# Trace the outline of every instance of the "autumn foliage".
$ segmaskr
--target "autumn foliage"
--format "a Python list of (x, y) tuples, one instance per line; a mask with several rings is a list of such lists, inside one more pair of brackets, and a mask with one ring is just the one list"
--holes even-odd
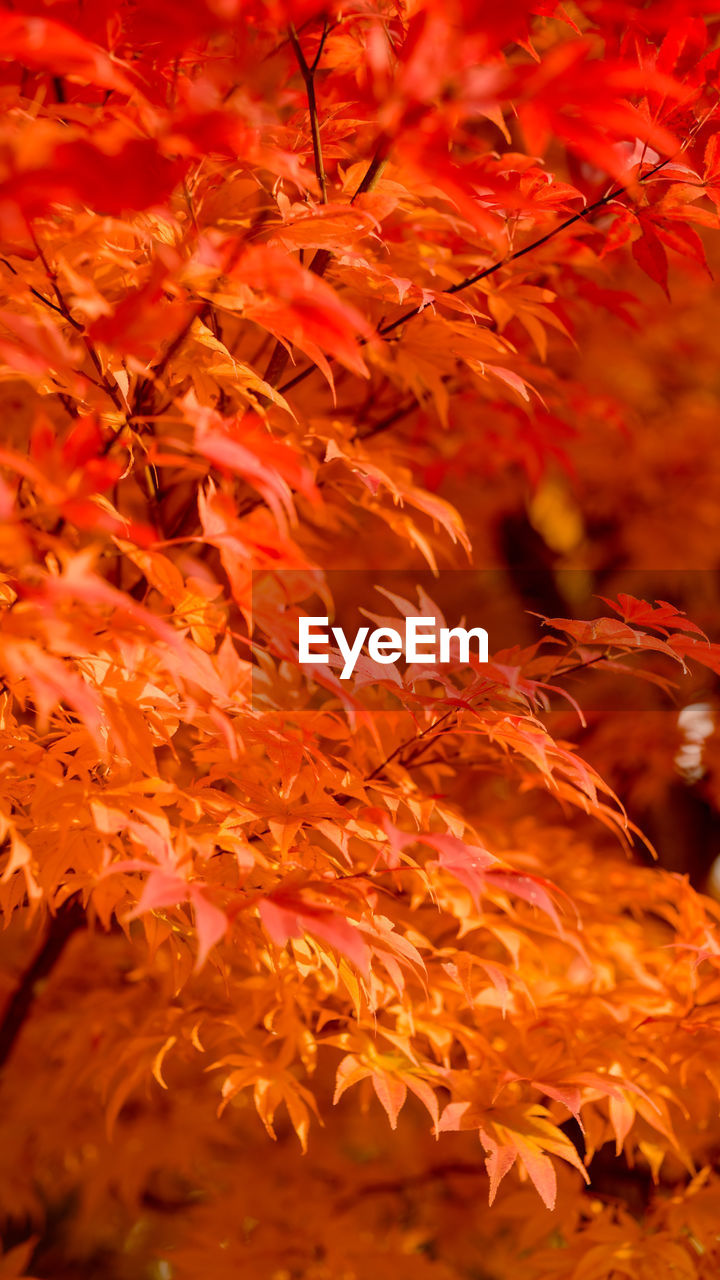
[[(720, 905), (711, 866), (720, 849), (720, 739), (714, 727), (720, 657), (717, 233), (720, 198), (720, 7), (709, 0), (504, 0), (185, 0), (8, 0), (0, 9), (0, 754), (1, 1071), (0, 1276), (282, 1280), (715, 1280), (720, 1266)], [(455, 623), (498, 570), (515, 637), (485, 664), (455, 661), (441, 669), (365, 667), (354, 686), (303, 671), (292, 648), (298, 614), (360, 605), (381, 621), (440, 610), (426, 571), (450, 593)]]

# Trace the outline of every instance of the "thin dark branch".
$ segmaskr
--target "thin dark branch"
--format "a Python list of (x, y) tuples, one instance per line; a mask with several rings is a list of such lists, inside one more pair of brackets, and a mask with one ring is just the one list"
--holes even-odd
[[(375, 153), (359, 185), (350, 200), (351, 206), (362, 195), (372, 190), (380, 178), (387, 162), (388, 141), (384, 138), (376, 149)], [(322, 278), (332, 258), (332, 253), (326, 249), (320, 249), (315, 254), (308, 269)]]
[[(212, 310), (210, 302), (202, 301), (195, 304), (182, 327), (166, 348), (162, 356), (149, 374), (138, 382), (132, 402), (131, 419), (151, 417), (149, 409), (145, 414), (146, 403), (151, 399), (151, 393), (163, 375), (168, 365), (185, 341), (197, 319), (203, 322), (208, 318)], [(107, 453), (114, 443), (126, 424), (123, 424), (106, 443), (102, 453)]]
[(50, 973), (59, 959), (69, 939), (86, 921), (85, 913), (77, 901), (62, 906), (52, 919), (44, 940), (34, 959), (26, 970), (10, 1000), (0, 1023), (0, 1069), (10, 1056), (35, 999), (38, 983)]
[[(285, 37), (266, 54), (265, 54), (261, 62), (266, 62), (287, 46), (290, 42), (290, 35)], [(295, 29), (298, 35), (302, 33), (306, 27), (310, 25), (315, 20), (309, 16), (301, 25)], [(239, 86), (235, 85), (230, 92), (234, 92)]]
[[(485, 268), (441, 291), (439, 296), (457, 294), (495, 273), (545, 244), (570, 227), (585, 220), (595, 212), (621, 196), (628, 194), (627, 188), (619, 186), (613, 188), (600, 198), (569, 217), (542, 236)], [(432, 301), (426, 301), (413, 308), (409, 309), (396, 319), (376, 330), (379, 336), (385, 336), (434, 305)], [(316, 371), (316, 365), (311, 365), (279, 388), (282, 395), (299, 384)], [(637, 179), (638, 183), (645, 183), (675, 159), (669, 156)], [(359, 346), (366, 345), (367, 339), (359, 339)]]
[(365, 431), (355, 437), (360, 443), (385, 431), (410, 414), (417, 408), (421, 407), (420, 403), (415, 397), (413, 400), (388, 415), (376, 423), (372, 425)]
[(307, 63), (294, 27), (290, 26), (290, 39), (305, 84), (313, 149), (315, 171), (323, 204), (328, 203), (327, 186), (327, 179), (324, 167), (315, 84), (315, 76), (328, 32), (328, 25), (326, 20), (324, 26), (318, 52), (311, 66)]
[(362, 780), (367, 783), (375, 779), (384, 772), (388, 764), (408, 748), (417, 744), (440, 725), (457, 713), (457, 708), (452, 707), (431, 723), (419, 733), (401, 743), (373, 770)]
[(351, 205), (362, 195), (372, 190), (381, 176), (388, 159), (389, 140), (383, 136), (378, 145), (368, 168), (359, 185), (351, 198)]
[[(370, 782), (382, 774), (385, 770), (387, 765), (409, 748), (414, 748), (410, 756), (403, 762), (404, 767), (413, 762), (419, 749), (429, 747), (438, 735), (433, 732), (459, 712), (462, 708), (452, 707), (427, 726), (424, 730), (403, 742), (397, 747), (369, 774), (365, 776), (364, 782)], [(552, 674), (551, 678), (555, 679), (592, 666), (598, 662), (608, 658), (608, 650), (590, 659), (578, 662), (565, 668), (561, 668)], [(454, 726), (448, 725), (441, 733), (446, 732)]]
[[(353, 439), (359, 442), (363, 442), (389, 429), (416, 409), (423, 409), (423, 400), (414, 395), (412, 400), (388, 414), (377, 422), (369, 425), (365, 431), (356, 433)], [(452, 380), (451, 375), (444, 375), (440, 381), (447, 386)]]
[[(238, 236), (213, 287), (206, 298), (198, 299), (193, 302), (188, 317), (157, 363), (137, 385), (133, 402), (131, 417), (145, 420), (147, 422), (163, 413), (170, 405), (171, 401), (153, 412), (146, 408), (146, 400), (150, 398), (149, 393), (161, 380), (170, 362), (191, 332), (196, 319), (204, 323), (214, 314), (213, 298), (220, 288), (223, 277), (231, 275), (243, 253), (246, 241)], [(265, 222), (266, 212), (262, 211), (257, 226)]]
[(323, 30), (316, 55), (312, 63), (309, 68), (310, 75), (314, 75), (318, 67), (324, 48), (325, 44), (330, 28), (327, 18), (325, 18)]
[(80, 333), (84, 344), (104, 390), (115, 407), (120, 413), (125, 414), (125, 407), (118, 387), (108, 376), (103, 369), (101, 361), (92, 341), (82, 325), (72, 317), (69, 307), (57, 282), (57, 274), (51, 266), (32, 228), (30, 228), (30, 235), (37, 253), (46, 273), (57, 302), (57, 308), (62, 316), (74, 329)]
[[(32, 286), (27, 285), (29, 292), (46, 306), (64, 318), (68, 319), (60, 306), (55, 303), (48, 297)], [(0, 260), (15, 277), (21, 275), (17, 270), (4, 256)], [(75, 329), (82, 329), (81, 325), (70, 316), (69, 321)]]
[(565, 676), (592, 666), (601, 661), (612, 660), (610, 652), (606, 650), (590, 659), (576, 662), (570, 666), (556, 670), (549, 675), (552, 680)]
[[(328, 204), (327, 178), (324, 166), (315, 84), (315, 78), (329, 30), (328, 22), (326, 18), (317, 52), (313, 62), (309, 65), (302, 50), (296, 29), (291, 25), (289, 29), (289, 36), (305, 86), (307, 99), (314, 158), (314, 166), (322, 204)], [(285, 370), (289, 359), (289, 351), (281, 341), (277, 340), (273, 349), (264, 377), (265, 382), (274, 387)], [(314, 258), (310, 268), (314, 274), (322, 276), (330, 257), (321, 250)]]
[[(515, 251), (504, 258), (442, 291), (448, 295), (454, 295), (489, 277), (505, 266), (519, 259), (545, 244), (564, 230), (586, 219), (590, 215), (619, 197), (628, 194), (626, 187), (614, 187), (602, 197), (590, 204), (523, 248)], [(432, 302), (425, 302), (405, 313), (378, 331), (383, 336), (431, 306)], [(645, 175), (637, 180), (643, 183), (669, 164), (670, 157), (655, 166)]]
[(289, 352), (282, 342), (278, 340), (276, 342), (264, 375), (264, 380), (270, 387), (274, 387), (277, 381), (282, 375), (285, 369), (289, 359)]

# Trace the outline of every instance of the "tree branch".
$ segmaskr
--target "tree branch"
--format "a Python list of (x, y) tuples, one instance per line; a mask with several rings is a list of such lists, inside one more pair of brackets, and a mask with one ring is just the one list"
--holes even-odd
[[(46, 273), (57, 302), (57, 307), (54, 307), (73, 328), (81, 334), (82, 340), (100, 380), (103, 388), (117, 410), (122, 414), (126, 412), (118, 386), (104, 372), (100, 359), (92, 341), (81, 324), (72, 317), (67, 303), (57, 283), (57, 275), (50, 265), (46, 256), (32, 228), (30, 228), (30, 236)], [(41, 299), (47, 303), (46, 298)]]
[(378, 144), (369, 166), (358, 187), (351, 198), (350, 204), (354, 204), (359, 197), (373, 189), (382, 175), (388, 160), (389, 140), (384, 136)]
[(379, 765), (363, 778), (363, 782), (368, 783), (382, 775), (388, 764), (409, 747), (415, 746), (451, 717), (457, 713), (457, 708), (453, 706), (433, 721), (422, 731), (398, 745)]
[[(521, 258), (551, 240), (562, 231), (579, 222), (585, 220), (590, 215), (619, 197), (628, 194), (627, 187), (615, 187), (603, 196), (567, 219), (549, 232), (533, 241), (522, 249), (515, 251), (504, 258), (442, 291), (445, 295), (453, 295), (462, 291), (497, 272), (503, 267)], [(394, 321), (378, 330), (379, 334), (384, 336), (412, 318), (420, 314), (433, 303), (425, 302), (403, 314)], [(646, 181), (669, 164), (671, 157), (656, 164), (647, 174), (637, 179), (641, 183)]]
[[(457, 283), (441, 291), (440, 295), (454, 295), (489, 277), (511, 263), (534, 251), (568, 228), (585, 220), (595, 212), (621, 196), (628, 194), (627, 188), (619, 186), (613, 188), (602, 197), (566, 219), (551, 230), (527, 245)], [(433, 301), (427, 301), (409, 309), (393, 321), (377, 329), (378, 336), (385, 336), (417, 316), (433, 305)], [(285, 394), (316, 371), (316, 365), (310, 365), (279, 388), (281, 394)], [(674, 157), (668, 157), (636, 180), (643, 184), (673, 161)], [(359, 346), (367, 345), (367, 339), (359, 339)]]
[[(61, 308), (49, 298), (41, 292), (32, 286), (28, 285), (27, 287), (30, 293), (41, 302), (56, 313), (66, 318)], [(16, 278), (20, 274), (14, 266), (10, 263), (8, 259), (3, 257), (0, 260)], [(76, 330), (81, 328), (78, 322), (70, 317), (70, 322)]]
[[(387, 162), (388, 140), (383, 138), (379, 144), (364, 176), (350, 200), (351, 206), (363, 194), (372, 190), (381, 176)], [(326, 249), (320, 249), (315, 254), (308, 269), (322, 278), (332, 257), (332, 253)]]
[(10, 1000), (0, 1023), (0, 1069), (4, 1066), (11, 1054), (36, 996), (38, 983), (50, 973), (59, 959), (69, 939), (86, 921), (85, 913), (78, 901), (74, 900), (59, 909), (56, 915), (52, 918), (44, 941), (34, 959), (26, 970)]
[(290, 39), (305, 85), (307, 98), (314, 159), (314, 165), (323, 204), (328, 203), (327, 180), (324, 165), (315, 87), (315, 76), (323, 50), (328, 31), (328, 24), (326, 19), (316, 56), (311, 66), (307, 63), (294, 26), (289, 29)]
[[(328, 204), (327, 179), (324, 167), (315, 85), (315, 77), (329, 29), (328, 22), (325, 18), (323, 30), (318, 49), (312, 64), (308, 64), (302, 49), (295, 26), (291, 25), (289, 29), (289, 37), (305, 84), (313, 149), (314, 166), (322, 203)], [(289, 352), (281, 341), (277, 340), (273, 349), (263, 380), (273, 387), (282, 375), (289, 359)], [(323, 274), (329, 260), (320, 262), (322, 250), (313, 259), (310, 269), (319, 276)]]

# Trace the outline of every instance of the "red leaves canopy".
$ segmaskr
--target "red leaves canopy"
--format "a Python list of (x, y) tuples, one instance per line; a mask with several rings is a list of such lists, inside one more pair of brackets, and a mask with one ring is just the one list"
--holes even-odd
[[(401, 1275), (450, 1280), (490, 1271), (535, 1279), (658, 1275), (659, 1258), (682, 1276), (708, 1278), (717, 1266), (717, 905), (680, 875), (640, 862), (637, 790), (657, 804), (677, 784), (678, 727), (652, 730), (672, 682), (690, 705), (712, 706), (707, 674), (720, 671), (711, 598), (689, 585), (676, 603), (624, 589), (612, 566), (667, 558), (671, 528), (686, 560), (720, 545), (711, 443), (716, 432), (712, 301), (705, 274), (718, 207), (718, 14), (710, 3), (422, 3), (205, 0), (191, 5), (27, 1), (0, 11), (0, 232), (2, 740), (0, 896), (11, 976), (0, 1042), (10, 1139), (1, 1163), (6, 1274), (54, 1266), (42, 1218), (61, 1213), (65, 1256), (80, 1265), (100, 1249), (174, 1276)], [(548, 601), (515, 600), (516, 641), (489, 661), (385, 668), (364, 659), (356, 687), (300, 669), (293, 644), (298, 613), (360, 605), (371, 618), (381, 570), (404, 573), (402, 588), (384, 591), (382, 624), (440, 612), (416, 579), (422, 569), (516, 567), (511, 535), (520, 526), (522, 557), (592, 578), (595, 615), (579, 617), (555, 578)], [(668, 378), (674, 366), (652, 321), (662, 297), (678, 299), (687, 349), (698, 353), (697, 396)], [(630, 1214), (614, 1194), (599, 1200), (608, 1142), (621, 1163), (673, 1188)], [(708, 809), (718, 810), (717, 755), (711, 729), (701, 740)], [(593, 678), (601, 694), (587, 720), (551, 710), (558, 693), (572, 710)], [(641, 689), (654, 701), (628, 732), (612, 712)], [(28, 1218), (40, 1237), (35, 1258), (7, 1228)], [(476, 1179), (482, 1179), (495, 1215), (475, 1226)], [(670, 387), (691, 443), (662, 416)], [(330, 587), (332, 569), (355, 570), (351, 585)]]

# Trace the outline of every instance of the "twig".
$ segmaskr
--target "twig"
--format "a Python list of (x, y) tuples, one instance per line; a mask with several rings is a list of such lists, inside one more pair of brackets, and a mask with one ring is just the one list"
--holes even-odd
[(389, 763), (406, 749), (418, 743), (439, 726), (457, 712), (457, 708), (453, 707), (428, 725), (424, 730), (403, 742), (390, 753), (374, 770), (364, 777), (363, 781), (366, 783), (372, 781), (383, 773)]
[[(126, 426), (127, 422), (126, 407), (117, 384), (109, 378), (104, 370), (95, 346), (81, 324), (72, 317), (66, 300), (57, 282), (57, 274), (51, 266), (31, 226), (30, 237), (46, 273), (58, 305), (53, 307), (80, 335), (103, 388), (118, 412), (124, 416)], [(39, 295), (42, 301), (48, 303), (47, 299)], [(37, 291), (30, 290), (37, 295)]]
[[(329, 30), (328, 21), (325, 19), (319, 46), (312, 64), (308, 64), (304, 54), (294, 24), (289, 27), (289, 36), (305, 86), (307, 99), (314, 158), (314, 166), (322, 203), (328, 204), (327, 179), (324, 166), (315, 84), (315, 78)], [(263, 379), (269, 386), (274, 386), (282, 375), (289, 359), (289, 351), (281, 341), (277, 339)], [(326, 268), (327, 260), (320, 265), (318, 253), (316, 254), (310, 269), (316, 274), (321, 276)]]
[[(397, 747), (369, 774), (364, 777), (363, 781), (367, 783), (373, 780), (384, 772), (388, 764), (407, 749), (413, 747), (417, 748), (420, 743), (424, 748), (435, 741), (435, 737), (427, 737), (463, 708), (451, 707), (448, 711), (429, 724), (425, 729), (411, 738), (406, 740)], [(552, 679), (568, 675), (581, 669), (585, 669), (609, 657), (608, 650), (585, 661), (581, 661), (560, 669), (550, 674)], [(414, 759), (414, 753), (402, 764), (407, 765)], [(470, 708), (472, 704), (468, 703), (466, 707)]]
[(368, 168), (358, 187), (351, 198), (350, 204), (354, 204), (359, 197), (373, 189), (382, 175), (388, 160), (389, 140), (383, 137), (377, 146), (375, 152)]
[[(351, 206), (363, 194), (371, 191), (379, 180), (387, 162), (389, 142), (384, 137), (377, 147), (374, 155), (359, 185), (350, 200)], [(315, 254), (308, 269), (319, 277), (323, 276), (333, 256), (330, 250), (320, 249)]]
[[(376, 423), (370, 425), (366, 431), (357, 433), (353, 440), (363, 442), (383, 432), (411, 413), (417, 408), (423, 408), (423, 402), (415, 395), (412, 400), (391, 413)], [(440, 379), (444, 384), (451, 380), (447, 376)]]
[[(529, 244), (440, 292), (440, 296), (457, 294), (486, 278), (545, 244), (566, 229), (586, 219), (595, 212), (621, 196), (628, 194), (627, 188), (618, 186), (613, 188), (607, 193)], [(421, 314), (434, 303), (430, 299), (408, 310), (394, 320), (376, 331), (379, 336), (384, 336)], [(314, 363), (278, 388), (283, 395), (315, 372), (317, 367)], [(636, 180), (643, 184), (672, 162), (675, 157), (668, 157)], [(368, 340), (361, 338), (358, 342), (359, 347), (366, 345)]]
[[(359, 196), (372, 190), (379, 180), (387, 162), (388, 140), (381, 140), (364, 176), (350, 201), (352, 205)], [(286, 367), (289, 357), (287, 350), (282, 343), (277, 342), (264, 378), (269, 385), (274, 386)], [(332, 253), (324, 248), (315, 253), (308, 270), (319, 277), (323, 276), (332, 258)], [(291, 380), (285, 387), (291, 387), (316, 367), (312, 366), (301, 377)]]
[(103, 371), (101, 362), (96, 350), (89, 336), (85, 333), (82, 325), (72, 317), (67, 303), (57, 283), (57, 274), (52, 268), (32, 228), (30, 228), (30, 235), (37, 253), (48, 277), (52, 289), (57, 300), (57, 309), (63, 317), (76, 331), (80, 332), (89, 355), (104, 388), (118, 410), (123, 411), (122, 403), (118, 393), (118, 388), (112, 385)]
[[(66, 318), (61, 308), (49, 298), (41, 292), (32, 286), (28, 285), (28, 289), (31, 294), (46, 306), (51, 309), (56, 313)], [(14, 276), (19, 276), (20, 272), (3, 256), (0, 260)], [(74, 328), (79, 329), (81, 328), (80, 324), (71, 317), (70, 322)]]
[(328, 33), (328, 24), (325, 20), (317, 54), (312, 64), (308, 64), (303, 52), (294, 25), (289, 28), (290, 39), (305, 85), (307, 98), (314, 158), (314, 165), (323, 204), (328, 203), (327, 188), (327, 179), (324, 167), (315, 85), (315, 77)]
[[(462, 291), (497, 272), (503, 267), (519, 259), (543, 245), (567, 228), (585, 219), (590, 215), (619, 197), (628, 194), (627, 188), (621, 186), (613, 188), (603, 196), (567, 219), (549, 232), (535, 240), (523, 248), (508, 255), (504, 258), (442, 291), (445, 295), (453, 295)], [(383, 336), (415, 316), (420, 314), (433, 303), (428, 301), (410, 310), (378, 331)], [(644, 182), (668, 165), (672, 159), (668, 157), (652, 168), (649, 172), (638, 179), (639, 182)]]

